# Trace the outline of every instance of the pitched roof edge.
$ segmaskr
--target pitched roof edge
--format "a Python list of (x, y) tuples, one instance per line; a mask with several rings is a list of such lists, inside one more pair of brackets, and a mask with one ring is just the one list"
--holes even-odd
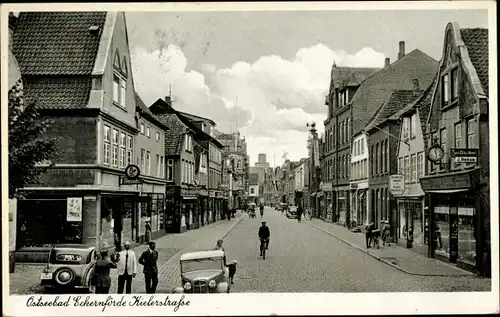
[(94, 64), (92, 75), (96, 76), (104, 74), (111, 48), (111, 44), (114, 31), (118, 14), (118, 12), (106, 12), (106, 18), (103, 29), (100, 36), (99, 45)]

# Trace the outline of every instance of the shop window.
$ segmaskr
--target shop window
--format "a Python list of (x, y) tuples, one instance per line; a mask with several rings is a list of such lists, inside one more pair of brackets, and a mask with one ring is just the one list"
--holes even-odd
[(109, 165), (110, 159), (110, 144), (111, 138), (110, 131), (111, 131), (110, 127), (105, 125), (104, 128), (104, 164)]
[(117, 167), (118, 167), (118, 130), (114, 129), (113, 128), (112, 141), (112, 166)]
[(133, 141), (132, 136), (127, 136), (127, 165), (129, 165), (133, 163)]
[(438, 205), (434, 207), (435, 223), (435, 227), (434, 229), (436, 241), (435, 246), (436, 252), (449, 256), (450, 251), (449, 246), (450, 225), (449, 223), (450, 219), (449, 214), (450, 209), (448, 205)]
[(458, 210), (458, 228), (459, 234), (458, 259), (468, 262), (474, 266), (476, 262), (476, 241), (474, 231), (475, 225), (474, 221), (475, 217), (475, 209), (471, 206), (473, 206), (473, 200), (471, 200), (469, 204), (465, 203), (468, 201), (464, 201), (463, 206), (459, 205)]

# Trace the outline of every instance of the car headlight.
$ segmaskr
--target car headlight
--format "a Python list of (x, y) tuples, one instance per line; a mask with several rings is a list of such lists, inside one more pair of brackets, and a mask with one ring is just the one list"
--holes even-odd
[(215, 280), (211, 280), (208, 285), (209, 285), (210, 288), (212, 288), (216, 287), (216, 283)]
[(191, 287), (191, 283), (187, 282), (184, 284), (184, 289), (189, 290), (190, 290), (192, 286)]

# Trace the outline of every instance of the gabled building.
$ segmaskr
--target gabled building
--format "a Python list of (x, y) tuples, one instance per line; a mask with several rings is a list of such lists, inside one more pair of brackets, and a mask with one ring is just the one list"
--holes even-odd
[(455, 23), (449, 23), (445, 29), (443, 51), (439, 64), (436, 84), (433, 91), (430, 110), (425, 119), (426, 123), (424, 138), (427, 152), (426, 175), (420, 179), (422, 187), (428, 199), (430, 216), (430, 225), (431, 256), (486, 275), (491, 275), (490, 196), (489, 180), (490, 174), (489, 137), (489, 59), (488, 30), (479, 28), (469, 29), (462, 29)]
[(368, 139), (369, 159), (370, 165), (368, 203), (368, 222), (374, 222), (376, 227), (380, 228), (381, 221), (388, 220), (392, 228), (396, 228), (397, 224), (397, 209), (396, 200), (391, 197), (389, 190), (389, 176), (397, 173), (397, 151), (400, 140), (400, 122), (391, 118), (392, 115), (406, 106), (411, 102), (419, 98), (423, 93), (420, 88), (418, 80), (414, 79), (414, 90), (397, 90), (393, 91), (388, 99), (375, 114), (372, 120), (364, 129)]
[(352, 226), (368, 225), (368, 221), (369, 177), (369, 170), (370, 158), (368, 149), (367, 136), (363, 131), (353, 136), (353, 139), (351, 149), (350, 187), (351, 191), (351, 220)]
[[(144, 174), (143, 170), (136, 181), (145, 184), (156, 184), (141, 192), (139, 186), (125, 183), (125, 169), (139, 158), (137, 139), (140, 132), (139, 121), (147, 119), (160, 132), (162, 126), (137, 111), (125, 16), (124, 12), (22, 12), (19, 16), (13, 36), (13, 52), (19, 64), (24, 84), (24, 92), (28, 101), (35, 100), (42, 109), (41, 116), (53, 119), (53, 126), (46, 131), (48, 136), (58, 138), (58, 158), (54, 166), (43, 175), (40, 183), (25, 188), (28, 195), (18, 206), (18, 227), (23, 229), (17, 242), (18, 249), (62, 243), (74, 243), (91, 244), (103, 248), (120, 248), (123, 241), (140, 242), (145, 219), (139, 212), (141, 203), (153, 206), (152, 197), (165, 191), (161, 176)], [(151, 149), (151, 159), (160, 153)], [(158, 206), (150, 208), (151, 214)]]
[(309, 186), (309, 162), (308, 158), (302, 158), (296, 165), (294, 170), (294, 174), (295, 186), (294, 184), (295, 196), (294, 201), (296, 206), (302, 205), (305, 209), (306, 208), (305, 204), (307, 193)]
[(260, 203), (259, 198), (260, 198), (259, 185), (259, 175), (256, 173), (250, 173), (249, 176), (249, 186), (248, 203), (254, 203), (258, 205)]

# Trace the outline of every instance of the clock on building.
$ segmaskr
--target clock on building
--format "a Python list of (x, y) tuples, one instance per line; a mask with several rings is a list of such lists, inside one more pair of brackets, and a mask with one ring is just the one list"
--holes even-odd
[(435, 163), (439, 161), (443, 158), (444, 154), (444, 152), (443, 148), (439, 145), (435, 144), (437, 145), (434, 145), (428, 150), (427, 159)]

